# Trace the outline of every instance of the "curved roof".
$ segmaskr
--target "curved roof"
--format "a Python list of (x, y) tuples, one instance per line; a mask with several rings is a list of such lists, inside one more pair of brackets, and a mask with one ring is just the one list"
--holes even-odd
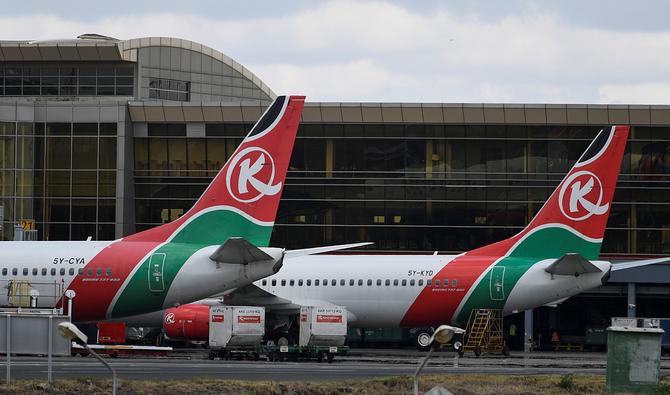
[(119, 46), (123, 60), (137, 62), (137, 48), (160, 46), (166, 46), (191, 50), (204, 54), (222, 62), (237, 71), (252, 82), (272, 99), (276, 98), (276, 94), (258, 77), (248, 69), (228, 56), (219, 51), (205, 45), (188, 40), (168, 37), (147, 37), (120, 41)]
[(96, 34), (85, 34), (73, 39), (57, 39), (33, 41), (0, 41), (0, 61), (122, 61), (137, 62), (137, 49), (145, 47), (164, 46), (186, 49), (198, 52), (218, 60), (234, 69), (248, 79), (271, 98), (276, 98), (276, 94), (257, 76), (242, 65), (223, 53), (205, 45), (191, 41), (177, 38), (165, 37), (150, 37), (122, 40)]

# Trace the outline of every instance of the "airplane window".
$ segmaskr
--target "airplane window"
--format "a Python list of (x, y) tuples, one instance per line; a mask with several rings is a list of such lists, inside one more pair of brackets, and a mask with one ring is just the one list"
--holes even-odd
[(48, 268), (42, 268), (41, 273), (43, 276), (47, 275), (48, 270), (46, 269)]
[(66, 274), (66, 270), (65, 268), (61, 268), (60, 271), (60, 275), (63, 276)]
[(57, 271), (56, 268), (52, 268), (50, 271), (51, 276), (55, 276)]
[(102, 269), (103, 268), (97, 268), (96, 270), (96, 274), (97, 276), (101, 276), (103, 272)]
[(426, 281), (426, 285), (429, 287), (432, 286), (432, 279), (427, 279)]
[(399, 280), (395, 279), (393, 282), (394, 287), (395, 286), (398, 286), (399, 282)]
[(290, 287), (291, 286), (294, 286), (295, 284), (295, 280), (291, 279), (289, 282)]
[(385, 285), (388, 286), (390, 285), (390, 280), (388, 279), (385, 280)]
[(90, 276), (94, 275), (93, 274), (93, 270), (94, 269), (90, 268), (87, 271), (87, 275)]
[(344, 286), (346, 284), (346, 280), (342, 279), (340, 281), (340, 286)]
[(315, 286), (319, 286), (320, 282), (320, 281), (319, 279), (315, 279), (314, 284)]
[(358, 286), (362, 286), (363, 285), (363, 281), (364, 280), (360, 279), (358, 281)]
[(448, 287), (449, 285), (449, 281), (448, 279), (444, 279), (443, 281), (443, 285), (444, 287)]
[(410, 281), (410, 286), (415, 286), (415, 281), (416, 280), (412, 279)]
[(28, 268), (23, 268), (23, 275), (26, 276), (27, 276), (29, 271)]
[(372, 281), (373, 280), (369, 279), (367, 281), (367, 286), (372, 286)]
[(402, 286), (406, 286), (407, 284), (407, 280), (405, 279), (403, 279), (401, 283)]
[(262, 286), (266, 286), (267, 285), (267, 281), (268, 280), (264, 279), (262, 281)]
[(78, 275), (82, 275), (84, 274), (84, 270), (83, 268), (79, 268), (78, 271)]
[(355, 282), (355, 281), (354, 279), (350, 279), (349, 281), (349, 285), (352, 286), (354, 286)]
[(304, 280), (300, 279), (298, 281), (298, 286), (303, 286), (303, 281)]
[(437, 279), (435, 281), (435, 286), (438, 287), (440, 286), (440, 281), (441, 280)]
[(282, 280), (281, 281), (281, 286), (286, 286), (286, 280), (284, 279)]
[(418, 286), (423, 286), (423, 279), (419, 279), (421, 280), (418, 280)]
[(107, 276), (111, 276), (112, 274), (112, 270), (111, 268), (107, 268), (106, 270), (106, 274)]
[(38, 270), (37, 268), (33, 268), (32, 271), (32, 275), (35, 276), (38, 274)]
[(377, 279), (376, 284), (377, 286), (381, 286), (382, 285), (382, 281), (381, 279)]
[(8, 270), (7, 268), (3, 268), (2, 271), (2, 275), (4, 276), (8, 274)]
[(12, 275), (17, 275), (18, 271), (17, 268), (13, 268), (12, 271)]
[(457, 285), (457, 281), (456, 279), (452, 279), (452, 287), (456, 287)]
[(70, 268), (68, 272), (69, 272), (69, 275), (74, 275), (75, 271), (74, 272), (74, 268)]
[(306, 286), (311, 286), (311, 279), (307, 279), (306, 282)]
[(334, 286), (338, 285), (337, 284), (337, 280), (333, 279), (331, 281), (331, 285)]
[(277, 281), (276, 279), (272, 279), (271, 284), (274, 288), (275, 285), (276, 287)]
[(329, 280), (325, 279), (323, 281), (323, 286), (327, 286), (328, 285), (328, 281)]

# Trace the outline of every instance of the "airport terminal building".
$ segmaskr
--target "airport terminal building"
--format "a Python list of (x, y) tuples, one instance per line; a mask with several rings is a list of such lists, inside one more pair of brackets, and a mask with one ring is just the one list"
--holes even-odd
[[(615, 123), (633, 125), (603, 245), (603, 255), (614, 258), (670, 254), (670, 106), (440, 103), (306, 103), (271, 244), (293, 248), (348, 242), (375, 241), (375, 251), (460, 252), (507, 237), (524, 228), (601, 127)], [(178, 218), (193, 204), (276, 94), (266, 84), (242, 65), (215, 49), (183, 39), (157, 37), (120, 40), (88, 33), (75, 39), (46, 41), (0, 41), (0, 233), (2, 240), (14, 239), (14, 226), (22, 220), (34, 224), (39, 240), (110, 240)], [(632, 314), (670, 316), (661, 300), (670, 296), (670, 289), (660, 275), (666, 273), (663, 267), (638, 271), (572, 303), (568, 302), (551, 312), (553, 321), (567, 313), (579, 326), (592, 320), (579, 308), (586, 301), (605, 316)]]

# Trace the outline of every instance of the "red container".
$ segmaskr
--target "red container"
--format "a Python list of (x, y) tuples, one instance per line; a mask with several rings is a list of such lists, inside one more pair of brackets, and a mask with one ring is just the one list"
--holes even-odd
[(98, 331), (97, 342), (99, 344), (124, 344), (126, 341), (126, 332), (125, 330), (126, 326), (124, 322), (102, 322), (97, 324)]

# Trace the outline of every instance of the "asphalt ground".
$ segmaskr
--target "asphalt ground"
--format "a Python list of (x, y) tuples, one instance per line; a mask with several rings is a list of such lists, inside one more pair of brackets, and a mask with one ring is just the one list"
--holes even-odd
[[(403, 375), (413, 375), (420, 359), (426, 354), (408, 350), (354, 350), (349, 356), (339, 356), (331, 363), (307, 361), (303, 362), (236, 361), (207, 360), (205, 351), (178, 352), (167, 358), (146, 358), (124, 357), (105, 359), (117, 370), (118, 378), (129, 380), (159, 380), (205, 378), (248, 380), (297, 381), (329, 381)], [(553, 375), (576, 374), (604, 375), (606, 367), (606, 353), (569, 352), (549, 353), (514, 353), (508, 357), (486, 355), (479, 357), (468, 355), (458, 358), (457, 364), (453, 353), (439, 352), (434, 354), (424, 372), (434, 374), (465, 374), (532, 375)], [(111, 375), (108, 370), (92, 357), (53, 357), (53, 378), (93, 377), (106, 378)], [(47, 379), (47, 359), (42, 357), (22, 357), (12, 356), (11, 379)], [(663, 375), (670, 375), (670, 359), (663, 357), (661, 365)], [(5, 376), (6, 358), (0, 359), (0, 377)]]

